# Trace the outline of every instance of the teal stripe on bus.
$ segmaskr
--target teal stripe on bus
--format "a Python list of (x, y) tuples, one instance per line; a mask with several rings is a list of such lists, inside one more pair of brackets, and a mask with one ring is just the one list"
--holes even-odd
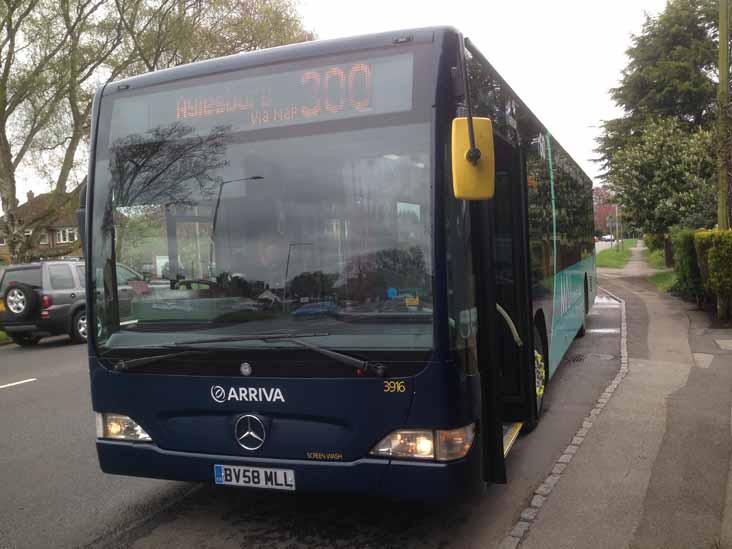
[(555, 276), (554, 285), (555, 289), (553, 303), (549, 366), (549, 376), (553, 375), (574, 339), (584, 320), (585, 313), (584, 306), (584, 281), (586, 275), (588, 280), (588, 298), (590, 306), (594, 302), (596, 290), (595, 277), (595, 259), (594, 254), (561, 271)]

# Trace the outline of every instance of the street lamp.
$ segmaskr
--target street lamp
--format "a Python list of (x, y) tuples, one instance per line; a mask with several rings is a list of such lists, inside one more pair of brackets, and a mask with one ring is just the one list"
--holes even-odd
[(293, 247), (300, 246), (311, 246), (314, 244), (310, 242), (290, 242), (288, 248), (288, 253), (286, 263), (284, 282), (283, 289), (283, 303), (287, 311), (288, 307), (286, 300), (287, 298), (287, 282), (289, 271), (289, 266), (291, 255), (291, 251)]
[[(213, 262), (213, 252), (216, 229), (219, 209), (224, 185), (234, 182), (243, 182), (255, 180), (261, 180), (265, 178), (261, 176), (250, 176), (252, 177), (239, 178), (220, 182), (213, 215), (212, 226), (210, 237), (209, 252), (209, 269)], [(212, 272), (210, 276), (214, 276)]]

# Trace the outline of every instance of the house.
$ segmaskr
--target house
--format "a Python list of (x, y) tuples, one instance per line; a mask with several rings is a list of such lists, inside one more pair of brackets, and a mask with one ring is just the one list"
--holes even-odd
[(613, 231), (616, 213), (618, 206), (612, 202), (614, 198), (612, 192), (605, 186), (593, 188), (593, 196), (594, 216), (595, 230), (604, 235)]
[[(32, 259), (41, 259), (47, 257), (56, 257), (60, 255), (78, 257), (82, 256), (77, 225), (73, 209), (67, 206), (62, 213), (46, 225), (33, 229), (42, 233), (37, 244), (31, 252)], [(47, 193), (36, 196), (30, 190), (27, 194), (27, 201), (16, 209), (16, 214), (21, 223), (32, 223), (46, 213), (53, 198), (53, 193)], [(0, 232), (0, 264), (10, 264), (10, 255), (6, 236)], [(32, 229), (26, 229), (26, 236), (32, 235)], [(72, 197), (69, 203), (75, 203)]]

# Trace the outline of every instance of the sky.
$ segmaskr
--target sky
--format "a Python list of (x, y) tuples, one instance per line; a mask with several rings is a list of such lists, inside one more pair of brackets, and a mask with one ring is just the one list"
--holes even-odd
[[(593, 162), (595, 143), (601, 121), (622, 115), (609, 95), (609, 89), (617, 85), (628, 60), (625, 53), (630, 44), (630, 34), (640, 32), (646, 13), (655, 15), (665, 7), (665, 0), (404, 0), (295, 0), (306, 27), (315, 31), (319, 38), (324, 39), (434, 25), (452, 25), (470, 38), (515, 91), (594, 181), (598, 185), (599, 164)], [(18, 173), (18, 199), (24, 203), (27, 191), (32, 190), (37, 194), (50, 191), (48, 182), (41, 182), (29, 172)]]
[(640, 33), (646, 14), (655, 15), (664, 9), (667, 0), (371, 0), (357, 2), (351, 0), (299, 0), (300, 11), (306, 27), (323, 39), (434, 25), (449, 25), (457, 28), (474, 43), (513, 89), (597, 185), (599, 165), (593, 162), (595, 143), (601, 121), (622, 115), (610, 97), (609, 90), (617, 85), (628, 60), (625, 53), (630, 44), (630, 35)]

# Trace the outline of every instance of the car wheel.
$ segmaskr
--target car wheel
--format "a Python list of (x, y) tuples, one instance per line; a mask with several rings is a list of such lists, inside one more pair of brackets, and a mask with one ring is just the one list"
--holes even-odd
[(24, 284), (16, 284), (8, 288), (4, 295), (4, 300), (7, 312), (13, 320), (21, 320), (27, 318), (35, 307), (37, 299), (37, 297), (31, 286)]
[(12, 341), (18, 345), (23, 347), (27, 347), (35, 345), (42, 339), (40, 336), (35, 336), (30, 333), (12, 333), (8, 334)]
[(75, 314), (73, 318), (71, 333), (72, 340), (76, 343), (86, 343), (88, 336), (88, 328), (86, 311), (82, 309)]

